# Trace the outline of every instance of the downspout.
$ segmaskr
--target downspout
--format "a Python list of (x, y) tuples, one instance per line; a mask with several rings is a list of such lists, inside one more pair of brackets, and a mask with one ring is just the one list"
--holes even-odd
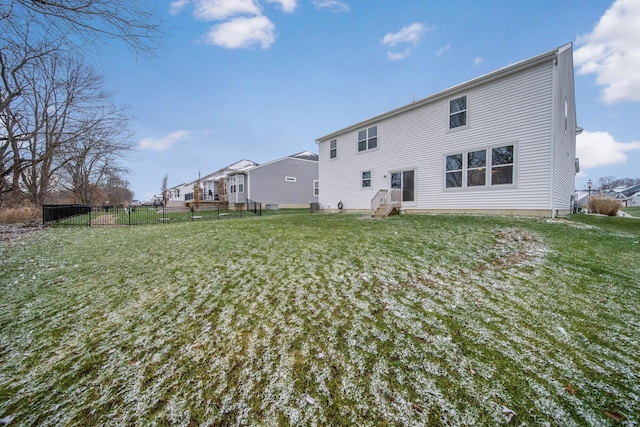
[(551, 121), (550, 150), (550, 183), (549, 206), (551, 213), (551, 218), (555, 219), (554, 199), (555, 187), (555, 157), (556, 135), (556, 121), (557, 105), (556, 107), (558, 92), (558, 55), (557, 51), (553, 61), (552, 86), (552, 98)]
[(248, 204), (251, 199), (250, 194), (250, 176), (249, 178), (250, 172), (248, 171), (246, 171), (246, 175), (245, 190), (247, 195), (246, 199)]

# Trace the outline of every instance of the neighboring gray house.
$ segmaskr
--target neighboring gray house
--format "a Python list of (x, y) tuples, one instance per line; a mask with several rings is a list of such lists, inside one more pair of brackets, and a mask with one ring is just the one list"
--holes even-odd
[[(203, 204), (225, 202), (232, 204), (243, 204), (248, 201), (280, 206), (278, 208), (290, 208), (309, 207), (310, 202), (318, 202), (318, 158), (316, 154), (305, 151), (260, 165), (250, 160), (242, 160), (200, 178), (200, 183), (202, 190), (202, 196), (201, 200)], [(197, 180), (192, 181), (168, 189), (170, 195), (168, 206), (188, 206), (193, 202), (195, 185)]]
[(399, 108), (318, 138), (319, 151), (320, 209), (327, 211), (348, 210), (387, 214), (394, 209), (407, 212), (519, 214), (550, 217), (571, 212), (577, 165), (576, 156), (576, 133), (580, 131), (576, 123), (572, 46), (569, 44), (487, 74)]
[(229, 203), (244, 203), (248, 200), (266, 204), (277, 205), (281, 208), (296, 208), (309, 207), (311, 202), (316, 203), (318, 199), (318, 158), (316, 154), (305, 151), (260, 165), (257, 165), (229, 175)]

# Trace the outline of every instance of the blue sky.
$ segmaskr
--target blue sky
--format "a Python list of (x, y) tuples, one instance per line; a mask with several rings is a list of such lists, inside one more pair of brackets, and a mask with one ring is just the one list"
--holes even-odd
[(165, 45), (154, 59), (138, 59), (124, 46), (112, 45), (100, 61), (108, 88), (114, 92), (116, 103), (128, 105), (137, 147), (125, 164), (132, 170), (128, 178), (136, 199), (147, 200), (160, 191), (162, 178), (168, 174), (170, 187), (187, 182), (244, 158), (263, 163), (302, 151), (317, 151), (316, 138), (505, 66), (573, 41), (578, 124), (586, 130), (577, 140), (582, 170), (575, 182), (582, 189), (589, 178), (596, 182), (600, 176), (640, 177), (640, 4), (637, 0), (581, 1), (510, 0), (498, 1), (349, 0), (157, 0), (157, 14), (168, 26)]

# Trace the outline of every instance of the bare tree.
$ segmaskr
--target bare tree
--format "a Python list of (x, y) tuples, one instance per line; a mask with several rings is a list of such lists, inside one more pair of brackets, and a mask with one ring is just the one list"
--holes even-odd
[[(102, 91), (102, 77), (80, 60), (68, 58), (56, 52), (40, 61), (42, 66), (34, 68), (32, 73), (25, 75), (29, 94), (25, 98), (25, 118), (22, 123), (31, 125), (23, 131), (30, 136), (21, 154), (23, 164), (20, 172), (21, 184), (34, 203), (42, 204), (48, 192), (57, 183), (55, 178), (68, 162), (88, 162), (85, 166), (94, 172), (96, 163), (111, 163), (115, 155), (130, 148), (127, 129), (127, 118), (120, 109), (110, 104), (110, 94)], [(96, 185), (96, 180), (87, 184)]]
[(56, 185), (72, 196), (73, 200), (78, 203), (91, 204), (99, 203), (99, 195), (105, 192), (110, 183), (116, 182), (116, 178), (120, 180), (120, 186), (126, 181), (122, 178), (128, 171), (119, 164), (119, 160), (123, 158), (133, 147), (130, 134), (127, 129), (127, 117), (118, 111), (109, 110), (109, 114), (97, 117), (88, 131), (74, 139), (73, 143), (66, 146), (64, 154), (57, 157), (57, 164), (58, 172), (55, 177)]
[(135, 52), (144, 56), (151, 56), (160, 43), (162, 35), (162, 24), (155, 16), (155, 3), (151, 0), (8, 0), (0, 3), (0, 30), (5, 34), (5, 38), (18, 38), (29, 27), (33, 33), (49, 40), (56, 40), (59, 45), (70, 44), (70, 47), (85, 49), (89, 46), (99, 49), (109, 40), (119, 40), (125, 43)]
[(111, 205), (127, 206), (131, 204), (133, 197), (133, 193), (129, 188), (129, 183), (121, 177), (121, 171), (115, 170), (109, 170), (107, 173), (102, 190), (104, 193), (104, 197), (109, 201)]
[(161, 188), (161, 192), (162, 196), (163, 206), (166, 206), (169, 198), (168, 189), (167, 184), (168, 186), (168, 175), (165, 175), (162, 180)]

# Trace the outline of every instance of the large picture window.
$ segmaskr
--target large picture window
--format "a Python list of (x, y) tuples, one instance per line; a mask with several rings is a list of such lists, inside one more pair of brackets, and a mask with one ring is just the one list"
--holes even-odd
[[(514, 184), (515, 145), (509, 145), (494, 148), (465, 152), (445, 156), (445, 188), (468, 188), (477, 187), (496, 186), (508, 184)], [(488, 163), (492, 165), (488, 169)]]
[(467, 125), (467, 96), (466, 95), (453, 99), (449, 100), (449, 129), (452, 129), (465, 126)]
[(378, 144), (377, 131), (377, 126), (374, 126), (358, 131), (358, 150), (359, 152), (377, 148)]

